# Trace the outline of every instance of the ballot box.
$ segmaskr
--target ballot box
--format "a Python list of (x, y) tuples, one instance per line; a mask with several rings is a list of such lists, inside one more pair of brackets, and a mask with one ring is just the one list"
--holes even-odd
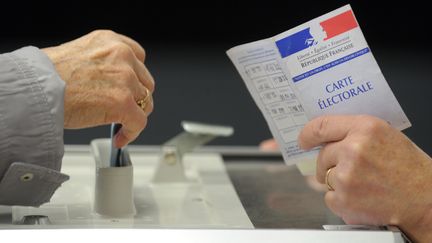
[[(349, 226), (327, 209), (323, 199), (324, 192), (316, 190), (299, 171), (295, 166), (286, 166), (279, 152), (264, 152), (255, 147), (227, 146), (195, 146), (210, 140), (201, 136), (184, 134), (160, 146), (150, 146), (138, 145), (128, 146), (127, 151), (131, 163), (129, 169), (119, 172), (103, 171), (103, 157), (110, 145), (109, 139), (94, 140), (91, 145), (66, 145), (62, 168), (62, 172), (70, 175), (70, 180), (64, 183), (56, 192), (50, 202), (39, 207), (5, 206), (0, 207), (0, 234), (5, 237), (16, 234), (30, 239), (44, 233), (52, 235), (61, 234), (65, 239), (86, 240), (93, 239), (102, 240), (121, 235), (126, 240), (137, 234), (144, 235), (149, 239), (183, 242), (190, 242), (191, 238), (198, 242), (390, 242), (408, 242), (396, 227)], [(114, 181), (110, 178), (114, 173)], [(19, 233), (26, 230), (26, 234)]]

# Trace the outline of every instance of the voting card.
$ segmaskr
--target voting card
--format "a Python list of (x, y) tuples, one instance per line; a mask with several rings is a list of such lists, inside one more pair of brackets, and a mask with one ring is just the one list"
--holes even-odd
[(304, 125), (310, 120), (323, 114), (369, 114), (385, 120), (395, 127), (401, 130), (411, 125), (387, 83), (362, 33), (358, 23), (350, 6), (347, 5), (278, 35), (274, 37), (238, 46), (230, 49), (227, 53), (244, 81), (254, 100), (266, 119), (272, 134), (278, 143), (286, 164), (299, 164), (305, 174), (314, 174), (314, 165), (318, 150), (306, 151), (299, 149), (297, 139), (299, 133)]

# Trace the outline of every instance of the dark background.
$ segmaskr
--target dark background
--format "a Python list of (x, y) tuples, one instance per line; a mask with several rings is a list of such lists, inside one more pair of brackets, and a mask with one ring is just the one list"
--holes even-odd
[[(190, 120), (231, 125), (237, 130), (232, 138), (216, 140), (213, 144), (254, 145), (271, 136), (266, 124), (240, 78), (224, 51), (239, 44), (270, 37), (344, 5), (350, 3), (372, 50), (388, 82), (413, 125), (404, 132), (427, 152), (432, 155), (431, 128), (430, 90), (432, 86), (429, 74), (432, 68), (430, 44), (430, 13), (422, 1), (397, 2), (375, 1), (217, 1), (210, 0), (195, 2), (175, 1), (62, 1), (42, 2), (37, 1), (0, 3), (0, 52), (7, 52), (26, 45), (42, 47), (57, 45), (85, 34), (95, 29), (111, 29), (136, 39), (147, 51), (146, 63), (156, 80), (155, 109), (149, 120), (148, 126), (135, 143), (146, 144), (160, 144), (180, 131), (180, 120)], [(108, 137), (108, 126), (97, 128), (65, 131), (65, 142), (85, 144), (95, 137)]]

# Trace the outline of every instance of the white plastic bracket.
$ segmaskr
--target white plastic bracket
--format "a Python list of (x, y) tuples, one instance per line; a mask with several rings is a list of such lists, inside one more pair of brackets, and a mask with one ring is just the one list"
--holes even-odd
[(186, 121), (181, 122), (184, 131), (163, 144), (159, 163), (152, 181), (155, 183), (163, 183), (184, 182), (188, 182), (183, 164), (183, 157), (185, 153), (191, 152), (194, 148), (207, 143), (217, 137), (227, 137), (232, 135), (234, 131), (233, 127), (227, 126), (213, 125)]

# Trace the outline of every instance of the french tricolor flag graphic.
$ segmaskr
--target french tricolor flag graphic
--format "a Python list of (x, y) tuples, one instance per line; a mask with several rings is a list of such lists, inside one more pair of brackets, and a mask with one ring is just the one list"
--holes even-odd
[(355, 28), (358, 27), (357, 22), (351, 9), (347, 11), (342, 13), (319, 23), (320, 29), (307, 28), (284, 38), (277, 41), (276, 40), (276, 44), (282, 57), (283, 58), (305, 49), (318, 43), (322, 41), (328, 40), (332, 38)]
[(358, 25), (353, 14), (352, 10), (350, 10), (331, 18), (324, 21), (320, 22), (320, 24), (325, 32), (326, 32), (327, 36), (324, 40), (327, 40), (332, 38), (338, 35), (348, 31), (357, 27), (358, 27)]

